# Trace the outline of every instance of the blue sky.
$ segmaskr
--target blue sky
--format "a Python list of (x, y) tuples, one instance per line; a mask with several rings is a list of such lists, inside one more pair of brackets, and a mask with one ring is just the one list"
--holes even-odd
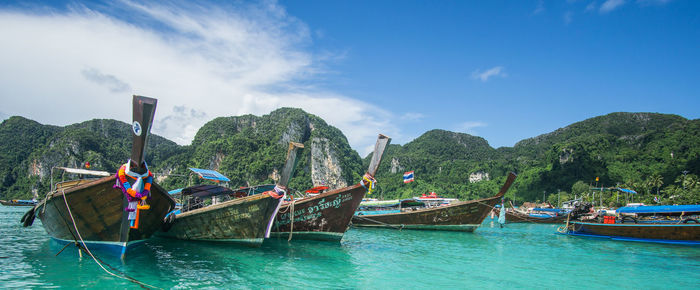
[(674, 0), (536, 1), (285, 1), (213, 3), (162, 2), (158, 3), (124, 1), (81, 4), (70, 2), (0, 4), (0, 37), (9, 40), (0, 50), (0, 63), (18, 69), (0, 71), (0, 96), (8, 106), (0, 109), (0, 115), (21, 115), (46, 123), (63, 125), (103, 116), (128, 121), (128, 103), (115, 111), (115, 99), (127, 100), (132, 93), (159, 97), (159, 106), (153, 132), (187, 145), (199, 126), (215, 117), (250, 113), (260, 115), (282, 106), (300, 107), (321, 117), (344, 132), (355, 149), (365, 155), (379, 132), (395, 137), (393, 143), (404, 144), (428, 130), (437, 128), (483, 136), (493, 147), (512, 146), (517, 142), (592, 117), (618, 111), (671, 113), (691, 119), (699, 118), (700, 96), (700, 2)]

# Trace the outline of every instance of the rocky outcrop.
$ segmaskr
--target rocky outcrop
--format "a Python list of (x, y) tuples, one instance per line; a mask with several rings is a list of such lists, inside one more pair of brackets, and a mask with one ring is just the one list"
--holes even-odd
[(311, 173), (312, 183), (315, 185), (326, 185), (332, 188), (339, 188), (346, 187), (348, 183), (342, 176), (342, 169), (338, 160), (337, 153), (332, 149), (332, 145), (328, 139), (324, 138), (313, 138), (311, 144)]
[(303, 123), (297, 122), (293, 122), (289, 124), (284, 132), (283, 132), (279, 142), (281, 145), (286, 146), (291, 142), (303, 142), (308, 140), (310, 133), (314, 128), (310, 121), (306, 117)]
[(404, 168), (401, 166), (398, 159), (394, 157), (392, 157), (391, 162), (391, 167), (390, 172), (393, 174), (403, 171)]
[(482, 171), (476, 171), (478, 172), (471, 173), (469, 177), (469, 182), (472, 183), (483, 181), (487, 181), (490, 180), (490, 176), (489, 173)]
[(559, 156), (559, 163), (562, 165), (573, 161), (573, 149), (563, 148)]
[(221, 163), (225, 157), (225, 155), (221, 152), (217, 152), (212, 158), (211, 163), (210, 161), (209, 168), (211, 168), (213, 170), (219, 170)]

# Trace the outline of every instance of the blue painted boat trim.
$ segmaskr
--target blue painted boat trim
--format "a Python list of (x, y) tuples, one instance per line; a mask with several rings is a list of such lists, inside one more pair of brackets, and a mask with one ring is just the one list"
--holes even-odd
[(565, 233), (560, 233), (558, 234), (573, 236), (578, 236), (590, 238), (604, 239), (608, 239), (620, 241), (644, 242), (649, 243), (653, 243), (672, 244), (679, 245), (700, 246), (700, 241), (694, 241), (672, 240), (650, 239), (635, 238), (616, 236), (608, 236), (587, 234), (583, 234), (569, 231)]
[(604, 226), (627, 227), (633, 227), (631, 226), (638, 227), (700, 227), (700, 224), (691, 224), (689, 223), (685, 224), (681, 224), (675, 223), (677, 224), (657, 223), (629, 223), (621, 224), (623, 223), (608, 224), (580, 222), (572, 222), (572, 224), (590, 225), (599, 226)]
[(700, 212), (700, 205), (666, 205), (662, 206), (639, 206), (621, 207), (617, 209), (617, 213), (637, 213), (635, 214), (645, 213), (649, 214), (656, 213), (679, 213), (684, 212), (687, 214), (695, 212)]

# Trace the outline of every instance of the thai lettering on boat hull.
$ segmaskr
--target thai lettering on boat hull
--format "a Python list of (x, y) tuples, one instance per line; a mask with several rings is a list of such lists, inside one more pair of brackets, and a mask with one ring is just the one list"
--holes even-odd
[[(352, 196), (349, 192), (345, 194), (337, 195), (336, 197), (328, 201), (324, 198), (318, 201), (318, 203), (314, 205), (294, 211), (294, 218), (295, 222), (300, 221), (305, 221), (323, 217), (323, 210), (330, 208), (340, 208), (342, 204), (348, 201), (352, 200)], [(283, 214), (279, 216), (279, 220), (277, 222), (278, 225), (285, 225), (290, 223), (290, 212)]]

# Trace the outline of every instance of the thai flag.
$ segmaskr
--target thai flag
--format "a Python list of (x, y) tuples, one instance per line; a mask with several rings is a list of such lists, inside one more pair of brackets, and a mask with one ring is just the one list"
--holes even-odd
[(414, 181), (414, 171), (408, 171), (410, 172), (405, 172), (403, 176), (404, 182), (405, 183), (409, 183)]

